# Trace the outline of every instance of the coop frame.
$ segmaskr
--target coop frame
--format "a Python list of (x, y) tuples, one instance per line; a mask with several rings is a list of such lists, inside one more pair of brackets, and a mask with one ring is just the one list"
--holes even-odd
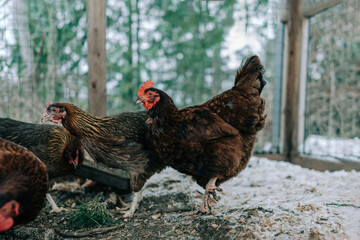
[(257, 155), (266, 157), (273, 160), (288, 161), (306, 167), (322, 171), (327, 170), (331, 171), (340, 170), (360, 170), (360, 163), (345, 159), (338, 161), (331, 161), (302, 153), (299, 149), (300, 144), (304, 142), (306, 93), (308, 51), (309, 35), (309, 19), (317, 14), (342, 2), (342, 0), (320, 0), (311, 6), (307, 6), (303, 0), (284, 0), (282, 6), (284, 6), (280, 15), (280, 23), (278, 29), (278, 39), (276, 49), (282, 53), (275, 59), (277, 68), (275, 69), (274, 98), (273, 120), (272, 133), (272, 153)]

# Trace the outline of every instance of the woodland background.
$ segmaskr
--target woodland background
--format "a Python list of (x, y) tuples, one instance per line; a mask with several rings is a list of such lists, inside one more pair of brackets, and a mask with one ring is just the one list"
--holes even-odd
[[(256, 147), (256, 151), (268, 151), (271, 147), (271, 133), (273, 124), (273, 113), (275, 57), (277, 53), (275, 46), (278, 36), (279, 18), (280, 10), (285, 7), (282, 0), (265, 0), (249, 1), (245, 0), (209, 1), (153, 0), (148, 1), (130, 0), (122, 1), (108, 0), (106, 12), (107, 22), (106, 36), (107, 62), (107, 102), (108, 114), (142, 109), (135, 104), (138, 88), (143, 81), (152, 78), (158, 88), (165, 90), (174, 99), (179, 108), (201, 103), (232, 86), (235, 74), (243, 58), (252, 54), (258, 54), (262, 60), (266, 70), (265, 78), (268, 83), (263, 93), (266, 99), (268, 116), (265, 130), (259, 133), (259, 141)], [(50, 101), (70, 102), (88, 110), (87, 65), (86, 1), (54, 0), (0, 0), (0, 117), (7, 117), (30, 122), (39, 122), (46, 103)], [(310, 26), (308, 43), (306, 107), (305, 114), (305, 139), (313, 134), (331, 138), (359, 139), (360, 133), (360, 5), (357, 0), (349, 0), (336, 5), (310, 18)], [(244, 44), (244, 39), (252, 39)]]

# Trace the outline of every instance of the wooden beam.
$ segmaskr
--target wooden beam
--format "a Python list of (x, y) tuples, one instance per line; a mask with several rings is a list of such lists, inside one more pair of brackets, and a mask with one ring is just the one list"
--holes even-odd
[(360, 169), (360, 162), (356, 162), (348, 160), (335, 160), (337, 159), (332, 160), (322, 159), (314, 157), (306, 156), (299, 156), (295, 158), (294, 157), (293, 163), (301, 166), (307, 168), (314, 169), (320, 171), (335, 171), (344, 170), (348, 171), (355, 170), (359, 171)]
[(306, 1), (304, 2), (303, 11), (303, 16), (306, 17), (310, 17), (320, 12), (337, 4), (341, 2), (341, 0), (322, 0), (320, 1)]
[[(305, 155), (299, 155), (293, 159), (292, 163), (303, 167), (320, 171), (337, 171), (342, 170), (349, 171), (353, 170), (360, 171), (360, 162), (344, 159), (338, 160), (340, 159), (331, 159)], [(262, 158), (266, 158), (270, 160), (279, 161), (288, 161), (287, 156), (280, 154), (253, 154), (253, 156)]]
[(87, 32), (88, 54), (88, 62), (89, 70), (88, 68), (89, 110), (90, 114), (102, 115), (106, 114), (106, 51), (105, 45), (106, 38), (106, 18), (105, 14), (106, 2), (105, 0), (87, 0)]
[(270, 160), (279, 161), (287, 161), (286, 156), (285, 156), (281, 154), (253, 154), (253, 156), (261, 158), (266, 158)]
[(284, 103), (284, 137), (283, 152), (291, 162), (298, 154), (298, 127), (299, 105), (299, 94), (301, 61), (302, 27), (303, 20), (302, 7), (302, 0), (288, 0), (289, 2), (290, 10), (288, 26), (288, 35), (287, 64), (286, 80), (287, 82)]

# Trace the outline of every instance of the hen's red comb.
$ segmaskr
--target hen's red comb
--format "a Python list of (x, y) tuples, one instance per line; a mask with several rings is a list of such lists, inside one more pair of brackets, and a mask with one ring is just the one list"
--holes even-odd
[(138, 96), (139, 98), (143, 96), (145, 94), (145, 90), (152, 87), (154, 84), (150, 78), (149, 80), (144, 83), (139, 89), (138, 92)]
[(50, 101), (46, 106), (46, 109), (48, 109), (50, 105), (54, 104)]

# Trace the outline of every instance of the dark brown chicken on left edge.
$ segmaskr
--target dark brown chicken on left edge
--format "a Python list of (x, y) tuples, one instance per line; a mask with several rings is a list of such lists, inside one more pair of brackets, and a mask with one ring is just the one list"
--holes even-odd
[(147, 180), (155, 173), (161, 171), (165, 166), (152, 156), (150, 151), (145, 147), (146, 126), (145, 121), (147, 117), (147, 113), (143, 111), (141, 112), (127, 112), (115, 115), (103, 116), (97, 116), (89, 114), (73, 104), (67, 103), (53, 103), (47, 105), (42, 121), (51, 121), (55, 123), (61, 123), (70, 133), (79, 138), (85, 149), (96, 162), (101, 162), (109, 167), (123, 169), (129, 174), (130, 180), (130, 187), (135, 193), (129, 210), (125, 213), (125, 217), (131, 217), (136, 210), (141, 199), (140, 191)]
[(48, 183), (48, 177), (45, 164), (38, 159), (32, 152), (14, 143), (1, 138), (0, 139), (0, 232), (8, 230), (15, 225), (28, 223), (36, 218), (40, 211), (44, 207)]

